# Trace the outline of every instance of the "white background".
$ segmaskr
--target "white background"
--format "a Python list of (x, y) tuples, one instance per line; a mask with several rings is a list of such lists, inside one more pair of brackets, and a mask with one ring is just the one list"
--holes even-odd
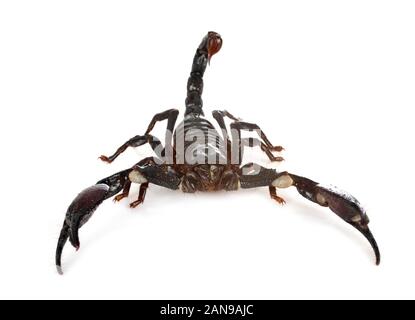
[[(144, 1), (83, 1), (2, 1), (0, 5), (0, 107), (1, 167), (0, 298), (188, 298), (276, 299), (281, 298), (415, 298), (414, 213), (413, 193), (415, 78), (415, 7), (413, 1)], [(110, 154), (127, 139), (143, 132), (154, 113), (175, 107), (183, 111), (186, 84), (195, 48), (209, 29), (221, 33), (225, 43), (205, 74), (204, 106), (207, 116), (214, 109), (227, 109), (244, 120), (258, 123), (273, 142), (285, 146), (285, 163), (273, 167), (294, 172), (322, 182), (332, 183), (351, 192), (367, 207), (372, 229), (382, 251), (382, 264), (376, 268), (370, 246), (360, 234), (329, 211), (305, 200), (293, 190), (282, 190), (288, 205), (282, 207), (270, 200), (266, 188), (229, 193), (187, 195), (151, 186), (144, 205), (130, 211), (126, 199), (117, 205), (107, 200), (81, 232), (81, 250), (77, 253), (68, 244), (63, 255), (64, 277), (56, 273), (54, 263), (55, 246), (67, 206), (79, 191), (100, 179), (130, 166), (152, 152), (148, 147), (128, 151), (111, 165), (97, 161), (99, 154)], [(267, 158), (257, 150), (249, 154), (250, 160), (268, 164)], [(154, 132), (163, 135), (163, 123)], [(129, 200), (133, 201), (137, 193), (136, 187)]]

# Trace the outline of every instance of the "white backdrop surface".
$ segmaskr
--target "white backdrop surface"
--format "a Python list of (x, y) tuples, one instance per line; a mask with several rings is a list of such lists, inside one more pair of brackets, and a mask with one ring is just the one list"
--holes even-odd
[[(0, 111), (1, 167), (0, 298), (84, 298), (171, 299), (402, 298), (414, 298), (414, 230), (415, 217), (413, 201), (415, 46), (415, 3), (408, 1), (211, 1), (3, 1), (0, 5)], [(270, 166), (336, 185), (351, 192), (366, 206), (371, 221), (370, 225), (382, 251), (382, 264), (376, 268), (371, 248), (363, 237), (328, 210), (308, 202), (293, 190), (280, 191), (288, 203), (283, 208), (270, 199), (266, 189), (188, 195), (151, 186), (144, 205), (131, 211), (126, 200), (119, 203), (105, 202), (81, 231), (81, 250), (77, 253), (67, 245), (63, 258), (65, 276), (57, 275), (54, 264), (54, 251), (66, 208), (78, 192), (100, 179), (130, 166), (152, 152), (148, 147), (128, 151), (109, 166), (97, 160), (100, 154), (109, 154), (131, 136), (142, 134), (154, 113), (171, 108), (184, 109), (186, 83), (194, 52), (201, 39), (210, 29), (222, 34), (224, 45), (205, 73), (204, 110), (208, 117), (213, 109), (226, 109), (245, 120), (258, 123), (273, 142), (286, 147), (284, 163)], [(246, 158), (269, 165), (266, 157), (255, 149)], [(164, 124), (154, 131), (163, 136)], [(133, 200), (138, 192), (136, 187), (129, 200)]]

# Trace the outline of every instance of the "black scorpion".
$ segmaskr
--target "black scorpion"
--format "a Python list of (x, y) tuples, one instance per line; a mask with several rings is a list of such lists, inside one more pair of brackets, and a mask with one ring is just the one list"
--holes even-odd
[[(295, 187), (303, 197), (323, 207), (328, 207), (342, 219), (360, 231), (370, 243), (376, 255), (376, 264), (380, 264), (380, 253), (374, 237), (368, 227), (369, 220), (365, 210), (353, 196), (332, 186), (325, 186), (309, 179), (287, 172), (279, 172), (274, 169), (269, 169), (253, 163), (242, 165), (243, 151), (245, 147), (259, 146), (271, 161), (283, 161), (282, 157), (274, 156), (274, 152), (283, 152), (282, 146), (274, 146), (256, 124), (242, 121), (226, 111), (213, 111), (212, 115), (221, 129), (221, 136), (211, 123), (204, 118), (202, 98), (204, 72), (210, 60), (222, 47), (222, 39), (218, 33), (209, 32), (203, 39), (196, 52), (187, 86), (186, 108), (183, 121), (176, 126), (179, 110), (171, 109), (155, 115), (144, 134), (135, 136), (122, 145), (111, 157), (101, 156), (101, 160), (110, 163), (129, 147), (138, 147), (148, 143), (157, 155), (145, 158), (132, 167), (99, 181), (79, 194), (68, 208), (58, 242), (56, 253), (56, 264), (58, 272), (62, 274), (61, 261), (62, 252), (67, 239), (78, 250), (80, 246), (78, 231), (89, 219), (97, 207), (105, 200), (114, 196), (114, 201), (119, 201), (128, 196), (131, 184), (135, 183), (140, 184), (138, 199), (129, 205), (134, 208), (143, 202), (149, 185), (154, 184), (174, 190), (180, 189), (184, 192), (192, 193), (198, 191), (236, 190), (242, 188), (268, 187), (271, 198), (281, 204), (285, 203), (284, 199), (277, 195), (277, 188)], [(156, 123), (167, 119), (166, 135), (164, 144), (150, 133)], [(241, 138), (241, 131), (254, 131), (258, 133), (258, 138)], [(230, 126), (230, 136), (225, 123), (226, 117), (233, 121)]]

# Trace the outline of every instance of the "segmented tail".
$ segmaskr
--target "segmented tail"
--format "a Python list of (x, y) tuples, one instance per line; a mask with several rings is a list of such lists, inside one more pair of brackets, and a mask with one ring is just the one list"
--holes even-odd
[(222, 45), (222, 40), (219, 34), (215, 32), (209, 32), (203, 39), (196, 52), (193, 61), (191, 72), (187, 84), (187, 97), (185, 102), (186, 106), (185, 116), (192, 114), (197, 116), (204, 115), (202, 108), (203, 106), (202, 96), (203, 88), (203, 76), (211, 57), (219, 51)]

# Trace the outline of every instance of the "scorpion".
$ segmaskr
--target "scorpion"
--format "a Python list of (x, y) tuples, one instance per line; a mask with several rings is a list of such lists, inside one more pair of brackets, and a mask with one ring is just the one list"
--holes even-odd
[[(129, 207), (134, 208), (143, 203), (148, 187), (152, 184), (187, 193), (217, 191), (222, 190), (231, 191), (249, 188), (268, 187), (270, 197), (280, 204), (285, 204), (284, 199), (277, 194), (277, 189), (294, 187), (301, 196), (323, 207), (327, 207), (342, 219), (363, 234), (374, 250), (377, 266), (380, 262), (380, 254), (378, 246), (368, 226), (369, 220), (365, 210), (355, 197), (333, 186), (324, 185), (309, 179), (286, 171), (280, 172), (251, 162), (242, 166), (243, 150), (247, 147), (259, 146), (271, 161), (284, 161), (282, 157), (275, 156), (273, 152), (282, 152), (284, 148), (271, 143), (258, 125), (243, 121), (226, 111), (215, 110), (211, 113), (222, 131), (220, 135), (213, 125), (204, 117), (202, 97), (204, 72), (213, 55), (220, 51), (223, 41), (218, 33), (210, 31), (202, 40), (196, 51), (187, 85), (186, 107), (183, 120), (175, 127), (179, 113), (178, 109), (169, 109), (154, 116), (144, 134), (135, 136), (120, 146), (112, 156), (100, 156), (101, 161), (111, 163), (129, 147), (135, 148), (147, 144), (153, 149), (155, 156), (145, 158), (130, 168), (112, 175), (99, 181), (94, 185), (82, 191), (68, 207), (58, 241), (56, 253), (56, 265), (58, 273), (62, 275), (61, 258), (64, 247), (68, 240), (77, 251), (80, 247), (79, 230), (91, 217), (97, 208), (103, 201), (112, 197), (117, 202), (127, 197), (132, 183), (140, 185), (137, 200), (131, 203)], [(166, 134), (164, 144), (151, 133), (156, 123), (167, 120)], [(241, 138), (241, 131), (256, 132), (259, 136), (255, 138)], [(230, 135), (225, 122), (226, 118), (231, 120)]]

